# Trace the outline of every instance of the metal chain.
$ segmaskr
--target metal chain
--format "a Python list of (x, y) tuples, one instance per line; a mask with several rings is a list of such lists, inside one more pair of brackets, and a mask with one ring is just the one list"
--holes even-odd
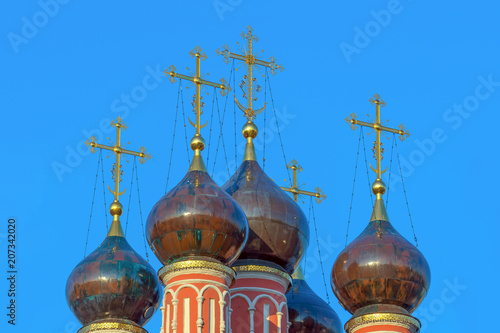
[[(215, 96), (214, 96), (213, 97), (212, 104), (212, 108), (210, 120), (210, 125), (209, 136), (207, 152), (207, 165), (209, 165), (210, 150), (212, 133), (213, 123), (214, 108), (215, 102)], [(214, 86), (214, 95), (215, 95), (216, 93), (216, 89)]]
[(183, 80), (179, 80), (179, 84), (177, 100), (176, 107), (174, 124), (173, 135), (172, 143), (171, 148), (171, 152), (170, 157), (168, 170), (167, 174), (167, 178), (165, 190), (165, 194), (166, 194), (168, 187), (169, 180), (171, 168), (171, 164), (173, 155), (174, 146), (176, 130), (176, 127), (178, 115), (179, 98), (180, 96), (182, 87), (181, 86), (181, 81)]
[(149, 262), (149, 258), (147, 248), (146, 241), (145, 230), (143, 220), (141, 204), (140, 193), (139, 187), (138, 172), (136, 161), (136, 156), (134, 156), (134, 161), (136, 178), (137, 190), (138, 199), (140, 216), (141, 222), (141, 226), (143, 234), (143, 238), (145, 250), (145, 254), (147, 262)]
[(106, 200), (106, 194), (104, 178), (103, 163), (102, 153), (102, 149), (100, 149), (101, 170), (103, 190), (104, 210), (105, 216), (106, 230), (107, 232), (109, 228), (108, 225), (108, 216)]
[(388, 184), (386, 193), (387, 193), (386, 201), (385, 205), (387, 210), (388, 207), (388, 205), (390, 190), (390, 184), (392, 172), (392, 168), (393, 154), (395, 138), (395, 134), (393, 132), (393, 137), (391, 150), (391, 154), (389, 167)]
[[(306, 271), (307, 257), (307, 251), (306, 251), (304, 260), (303, 271), (304, 276), (306, 275)], [(309, 225), (310, 225), (311, 213), (311, 205), (309, 205), (308, 219), (307, 220)]]
[(130, 182), (129, 196), (127, 212), (126, 220), (125, 233), (125, 237), (127, 234), (128, 228), (129, 214), (131, 203), (131, 198), (133, 185), (134, 173), (136, 160), (134, 156), (134, 160), (132, 168), (131, 183)]
[[(229, 170), (226, 151), (225, 146), (224, 138), (223, 137), (222, 124), (224, 121), (227, 108), (227, 103), (229, 95), (230, 94), (226, 94), (226, 99), (224, 105), (224, 110), (223, 115), (221, 120), (217, 94), (216, 95), (217, 109), (219, 122), (220, 126), (220, 132), (217, 145), (216, 150), (213, 168), (211, 176), (212, 178), (214, 173), (217, 160), (218, 150), (219, 150), (220, 142), (222, 141), (223, 148), (226, 161), (227, 171), (228, 171), (229, 179), (231, 176)], [(232, 67), (228, 83), (231, 79), (233, 74), (233, 69)]]
[(319, 239), (316, 221), (315, 218), (314, 206), (313, 205), (312, 197), (310, 197), (310, 204), (312, 208), (313, 221), (314, 225), (315, 232), (317, 244), (321, 270), (324, 284), (327, 301), (328, 304), (330, 304), (328, 289), (325, 276), (323, 263), (321, 253)]
[(402, 173), (402, 170), (399, 155), (398, 148), (396, 140), (395, 142), (396, 150), (398, 162), (399, 170), (401, 177), (402, 185), (404, 193), (406, 203), (410, 221), (413, 234), (416, 246), (417, 248), (418, 246), (418, 241), (415, 232), (411, 214), (408, 202), (406, 190)]
[(293, 184), (289, 169), (285, 166), (288, 164), (287, 161), (283, 144), (279, 128), (278, 120), (276, 112), (273, 98), (272, 93), (271, 84), (269, 78), (269, 76), (266, 69), (266, 76), (269, 83), (269, 89), (272, 105), (276, 123), (276, 126), (280, 142), (283, 155), (284, 159), (285, 167), (286, 168), (290, 184)]
[[(265, 108), (264, 111), (264, 120), (263, 139), (263, 168), (261, 169), (265, 170), (265, 165), (266, 157), (265, 159), (266, 149), (266, 124), (267, 112), (267, 108)], [(267, 105), (267, 78), (265, 75), (265, 90), (264, 88), (265, 94), (265, 105)], [(265, 69), (267, 76), (267, 66)]]
[[(235, 86), (236, 88), (235, 81), (235, 76), (237, 75), (234, 75), (233, 78), (233, 103), (234, 123), (234, 139), (235, 159), (235, 172), (238, 168), (237, 157), (237, 131), (236, 124), (237, 126), (236, 115), (236, 102), (235, 90), (236, 92)], [(233, 70), (234, 68), (234, 58), (233, 60)]]
[(349, 228), (350, 228), (350, 224), (352, 209), (353, 200), (355, 187), (356, 178), (358, 165), (360, 146), (362, 134), (362, 133), (360, 130), (360, 135), (358, 141), (358, 145), (356, 157), (355, 169), (353, 183), (351, 197), (349, 212), (347, 228), (345, 244), (347, 247)]
[[(100, 163), (100, 158), (98, 158), (98, 162), (94, 187), (92, 199), (90, 214), (88, 228), (86, 239), (85, 247), (84, 252), (84, 257), (85, 259), (89, 236), (90, 232), (91, 223), (95, 198), (96, 188), (98, 179), (98, 175)], [(100, 154), (102, 154), (102, 150), (100, 150)]]
[[(373, 198), (371, 188), (371, 184), (369, 174), (367, 158), (366, 153), (365, 144), (364, 135), (362, 134), (363, 137), (363, 145), (365, 161), (366, 170), (367, 176), (369, 193), (372, 205), (373, 207)], [(363, 134), (363, 127), (361, 127), (361, 134), (362, 132)]]
[(189, 166), (191, 164), (189, 151), (189, 147), (187, 133), (187, 127), (185, 117), (184, 101), (182, 85), (181, 88), (181, 98), (182, 110), (184, 125), (185, 138), (187, 154), (188, 162)]
[[(216, 94), (216, 98), (218, 117), (219, 121), (220, 129), (219, 141), (217, 146), (215, 159), (211, 177), (212, 175), (212, 178), (215, 170), (216, 161), (219, 147), (219, 144), (222, 140), (222, 144), (226, 165), (227, 170), (228, 174), (228, 177), (231, 178), (231, 175), (229, 169), (226, 151), (225, 144), (223, 136), (223, 128), (222, 124), (223, 124), (226, 112), (226, 108), (224, 108), (222, 119), (221, 119), (220, 115), (220, 111), (218, 105), (218, 98)], [(226, 101), (226, 106), (227, 104), (227, 99)]]

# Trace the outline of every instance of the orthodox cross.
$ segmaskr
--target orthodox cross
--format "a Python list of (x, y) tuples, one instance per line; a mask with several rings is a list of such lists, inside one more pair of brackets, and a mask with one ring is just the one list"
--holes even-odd
[[(127, 129), (127, 127), (120, 116), (110, 123), (112, 127), (116, 128), (116, 142), (111, 146), (103, 145), (96, 142), (97, 140), (95, 136), (93, 136), (88, 140), (85, 143), (93, 154), (96, 150), (96, 148), (107, 150), (113, 152), (116, 156), (116, 160), (112, 170), (115, 187), (114, 191), (108, 186), (109, 191), (114, 195), (114, 202), (110, 207), (110, 211), (114, 218), (114, 221), (117, 221), (122, 212), (122, 206), (119, 202), (119, 197), (125, 193), (126, 189), (120, 192), (119, 188), (119, 184), (121, 180), (120, 176), (123, 174), (120, 161), (122, 154), (136, 156), (140, 157), (140, 163), (143, 164), (152, 157), (151, 156), (144, 147), (140, 147), (138, 152), (128, 150), (123, 148), (121, 142), (121, 131)], [(116, 229), (119, 226), (115, 226)]]
[(104, 149), (113, 152), (116, 156), (116, 160), (112, 170), (113, 176), (115, 183), (115, 189), (116, 190), (112, 191), (108, 184), (108, 188), (112, 194), (114, 194), (116, 202), (120, 196), (125, 193), (126, 189), (121, 192), (119, 190), (119, 184), (121, 180), (120, 176), (123, 174), (120, 163), (121, 154), (131, 155), (140, 157), (140, 163), (143, 164), (152, 157), (151, 156), (144, 147), (140, 147), (138, 152), (128, 150), (124, 149), (121, 145), (121, 131), (127, 129), (127, 127), (121, 118), (119, 117), (110, 123), (112, 127), (116, 128), (116, 143), (112, 146), (108, 146), (100, 144), (96, 142), (96, 138), (97, 137), (93, 136), (88, 140), (85, 143), (93, 154), (96, 150), (96, 148)]
[(326, 197), (326, 196), (318, 186), (315, 190), (317, 192), (304, 191), (299, 187), (306, 184), (298, 185), (297, 180), (297, 172), (302, 172), (302, 168), (294, 158), (286, 167), (293, 172), (293, 184), (289, 187), (279, 187), (284, 191), (292, 193), (296, 203), (299, 195), (305, 195), (315, 197), (317, 203), (321, 203)]
[[(250, 26), (247, 27), (248, 33), (242, 32), (241, 36), (247, 40), (247, 51), (242, 50), (243, 55), (230, 52), (227, 44), (223, 46), (222, 52), (220, 49), (215, 50), (218, 55), (222, 55), (226, 64), (230, 63), (230, 59), (234, 59), (244, 61), (247, 66), (247, 73), (244, 77), (247, 83), (241, 82), (240, 87), (243, 91), (243, 95), (247, 100), (247, 106), (246, 108), (234, 97), (239, 109), (244, 112), (245, 116), (249, 122), (252, 122), (256, 117), (259, 114), (265, 109), (266, 105), (256, 110), (253, 109), (253, 101), (257, 100), (254, 96), (254, 83), (257, 79), (253, 77), (254, 72), (253, 71), (255, 66), (257, 65), (269, 68), (272, 75), (276, 75), (276, 70), (283, 71), (285, 67), (276, 64), (276, 59), (272, 56), (268, 59), (271, 61), (264, 61), (257, 58), (258, 54), (253, 54), (253, 41), (258, 42), (258, 37), (253, 32), (253, 28)], [(260, 87), (257, 85), (255, 91), (259, 91)], [(246, 85), (246, 92), (243, 88), (243, 85)]]
[(211, 86), (222, 90), (220, 92), (223, 97), (231, 90), (231, 86), (227, 85), (225, 79), (221, 79), (218, 83), (211, 82), (203, 79), (201, 72), (201, 60), (206, 60), (207, 56), (203, 52), (199, 46), (196, 46), (189, 54), (196, 59), (196, 72), (189, 76), (177, 73), (176, 68), (172, 65), (164, 71), (165, 76), (170, 76), (169, 79), (171, 83), (175, 82), (175, 78), (187, 80), (193, 82), (196, 86), (194, 109), (196, 116), (196, 122), (194, 123), (188, 118), (191, 125), (195, 127), (196, 133), (191, 142), (191, 148), (195, 151), (195, 156), (189, 170), (207, 171), (203, 163), (200, 153), (204, 149), (205, 145), (204, 139), (201, 136), (200, 129), (205, 127), (208, 122), (202, 125), (201, 124), (201, 109), (202, 105), (201, 90), (203, 85)]
[(399, 129), (395, 129), (383, 126), (380, 119), (380, 106), (384, 107), (385, 103), (377, 93), (369, 100), (372, 105), (375, 105), (376, 109), (376, 119), (371, 123), (366, 122), (357, 120), (357, 117), (355, 113), (353, 113), (345, 119), (352, 129), (355, 130), (357, 125), (368, 127), (374, 129), (376, 132), (376, 140), (374, 143), (374, 147), (373, 149), (375, 154), (374, 156), (376, 160), (377, 164), (377, 169), (373, 168), (370, 163), (371, 168), (377, 175), (377, 180), (381, 180), (381, 175), (387, 171), (387, 166), (383, 171), (381, 168), (381, 163), (383, 150), (382, 145), (380, 138), (382, 132), (388, 132), (392, 133), (399, 134), (401, 141), (404, 141), (410, 134), (401, 123)]

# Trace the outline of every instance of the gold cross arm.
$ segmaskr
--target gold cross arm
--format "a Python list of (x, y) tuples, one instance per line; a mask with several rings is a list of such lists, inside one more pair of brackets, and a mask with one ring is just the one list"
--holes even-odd
[(93, 136), (88, 140), (85, 143), (93, 154), (96, 150), (96, 148), (107, 150), (112, 152), (116, 155), (116, 159), (113, 171), (114, 178), (115, 184), (115, 191), (111, 190), (108, 185), (109, 190), (115, 197), (115, 201), (118, 201), (119, 196), (125, 193), (125, 190), (121, 192), (119, 190), (120, 177), (122, 173), (121, 169), (120, 160), (122, 154), (136, 156), (140, 157), (140, 163), (143, 164), (152, 157), (151, 156), (144, 147), (140, 147), (139, 152), (129, 150), (125, 149), (121, 146), (121, 131), (127, 129), (126, 125), (124, 124), (122, 119), (119, 116), (117, 119), (111, 122), (112, 127), (116, 127), (116, 142), (114, 146), (110, 146), (97, 143), (97, 140), (95, 136)]
[(301, 189), (297, 182), (297, 172), (301, 172), (303, 170), (296, 160), (292, 160), (288, 165), (287, 163), (287, 169), (292, 170), (293, 174), (293, 184), (289, 187), (284, 187), (280, 186), (281, 189), (292, 194), (296, 203), (299, 195), (305, 195), (315, 197), (318, 204), (322, 202), (327, 197), (318, 186), (315, 190), (317, 192), (306, 191)]
[(378, 125), (375, 123), (370, 123), (362, 121), (357, 120), (357, 116), (354, 112), (348, 117), (346, 118), (346, 122), (351, 125), (349, 126), (354, 130), (357, 128), (356, 125), (368, 127), (373, 129), (392, 133), (399, 134), (400, 136), (400, 140), (403, 141), (408, 137), (410, 136), (410, 134), (401, 123), (401, 125), (399, 125), (399, 129), (395, 129), (387, 127), (382, 125)]

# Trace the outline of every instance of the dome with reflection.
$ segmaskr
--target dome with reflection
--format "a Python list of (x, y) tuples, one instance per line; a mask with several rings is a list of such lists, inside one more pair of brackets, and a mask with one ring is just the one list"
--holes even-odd
[(244, 161), (236, 172), (221, 188), (228, 193), (238, 202), (244, 211), (248, 220), (249, 228), (249, 234), (247, 243), (237, 262), (246, 263), (252, 262), (267, 265), (273, 265), (291, 274), (296, 268), (309, 242), (309, 226), (306, 217), (298, 205), (272, 180), (265, 173), (255, 159), (255, 151), (251, 140), (257, 135), (256, 125), (247, 123), (243, 129), (243, 136), (248, 139)]
[[(200, 170), (190, 170), (177, 186), (172, 189), (156, 203), (149, 215), (147, 223), (147, 240), (159, 260), (164, 264), (200, 257), (209, 258), (230, 266), (237, 258), (246, 242), (248, 231), (247, 219), (241, 207), (224, 191), (219, 188), (204, 169), (203, 164)], [(197, 163), (203, 163), (200, 156)]]
[[(337, 297), (346, 310), (353, 314), (362, 308), (386, 305), (390, 305), (393, 313), (400, 311), (404, 313), (411, 313), (421, 302), (427, 293), (430, 283), (430, 268), (425, 258), (419, 250), (398, 233), (389, 221), (382, 199), (377, 199), (374, 208), (370, 222), (363, 232), (343, 250), (335, 261), (331, 276), (332, 288)], [(398, 307), (403, 308), (396, 311)]]
[(66, 297), (70, 308), (78, 319), (84, 325), (110, 321), (142, 326), (149, 320), (158, 308), (161, 292), (160, 286), (154, 269), (141, 257), (134, 251), (122, 235), (108, 235), (99, 247), (80, 262), (73, 270), (66, 283)]
[(293, 286), (290, 292), (286, 294), (289, 318), (288, 319), (291, 324), (288, 331), (290, 333), (343, 333), (341, 321), (335, 311), (322, 299), (312, 290), (305, 280), (300, 266), (293, 275)]

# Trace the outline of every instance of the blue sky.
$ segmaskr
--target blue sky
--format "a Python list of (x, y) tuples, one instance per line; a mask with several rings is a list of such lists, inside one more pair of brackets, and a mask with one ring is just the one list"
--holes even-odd
[[(170, 160), (178, 86), (158, 73), (173, 63), (182, 74), (195, 63), (187, 53), (199, 44), (209, 58), (201, 64), (211, 81), (229, 77), (230, 69), (213, 51), (227, 43), (234, 50), (244, 28), (251, 24), (260, 40), (255, 49), (264, 49), (264, 58), (274, 55), (286, 70), (270, 78), (276, 110), (275, 118), (268, 95), (266, 124), (262, 114), (256, 121), (261, 133), (266, 129), (266, 173), (281, 185), (287, 176), (274, 118), (278, 120), (287, 160), (296, 159), (304, 169), (299, 178), (308, 190), (320, 186), (328, 198), (315, 208), (321, 252), (327, 276), (345, 241), (359, 131), (353, 132), (343, 120), (354, 111), (362, 121), (375, 111), (368, 101), (376, 92), (387, 102), (381, 114), (393, 128), (403, 122), (412, 136), (398, 146), (407, 193), (419, 246), (432, 270), (431, 290), (415, 314), (424, 324), (423, 332), (469, 332), (490, 329), (489, 321), (497, 306), (489, 279), (495, 279), (499, 271), (493, 263), (498, 252), (499, 220), (496, 135), (495, 126), (500, 120), (500, 60), (498, 4), (490, 2), (423, 1), (321, 2), (276, 2), (232, 0), (178, 2), (70, 1), (33, 0), (4, 4), (0, 13), (2, 153), (1, 229), (2, 275), (6, 271), (7, 217), (17, 219), (18, 298), (17, 326), (7, 325), (5, 313), (1, 317), (1, 331), (15, 332), (72, 333), (80, 326), (67, 306), (63, 288), (72, 269), (83, 257), (98, 156), (88, 153), (82, 142), (94, 134), (104, 143), (114, 135), (106, 123), (120, 115), (129, 128), (122, 134), (130, 150), (145, 146), (153, 158), (138, 168), (143, 220), (164, 192)], [(348, 240), (358, 235), (368, 223), (371, 210), (364, 160), (361, 151)], [(394, 163), (388, 212), (393, 224), (410, 241), (413, 236), (397, 167)], [(242, 154), (238, 148), (245, 142), (239, 131), (245, 120), (237, 111), (235, 139), (233, 102), (228, 102), (224, 133), (230, 173), (241, 162)], [(176, 185), (188, 168), (180, 108), (168, 188)], [(88, 249), (94, 250), (106, 235), (102, 183), (99, 177)], [(144, 247), (135, 183), (132, 193), (127, 239), (143, 257)], [(306, 272), (309, 283), (320, 296), (326, 297), (318, 263), (316, 239), (312, 236)], [(211, 141), (209, 169), (220, 186), (228, 177), (221, 147), (214, 169), (215, 144)], [(344, 323), (350, 318), (328, 289), (331, 304)], [(2, 310), (8, 305), (6, 278), (2, 277), (0, 296)], [(104, 158), (105, 183), (110, 183), (112, 159)], [(152, 333), (160, 328), (159, 311), (146, 327)], [(210, 117), (213, 94), (205, 97), (205, 121)], [(124, 187), (130, 188), (131, 163), (125, 163)], [(185, 111), (190, 115), (191, 88), (184, 92)], [(389, 164), (391, 140), (386, 140), (385, 166)], [(217, 121), (213, 125), (212, 140), (220, 134)], [(160, 264), (149, 250), (152, 265), (159, 270)], [(130, 191), (120, 198), (127, 208)], [(220, 113), (224, 110), (224, 98), (218, 98)], [(372, 138), (365, 138), (369, 157)], [(188, 125), (188, 140), (195, 130)], [(202, 133), (208, 141), (209, 126)], [(308, 214), (308, 198), (302, 209)], [(256, 105), (265, 101), (262, 92)]]

